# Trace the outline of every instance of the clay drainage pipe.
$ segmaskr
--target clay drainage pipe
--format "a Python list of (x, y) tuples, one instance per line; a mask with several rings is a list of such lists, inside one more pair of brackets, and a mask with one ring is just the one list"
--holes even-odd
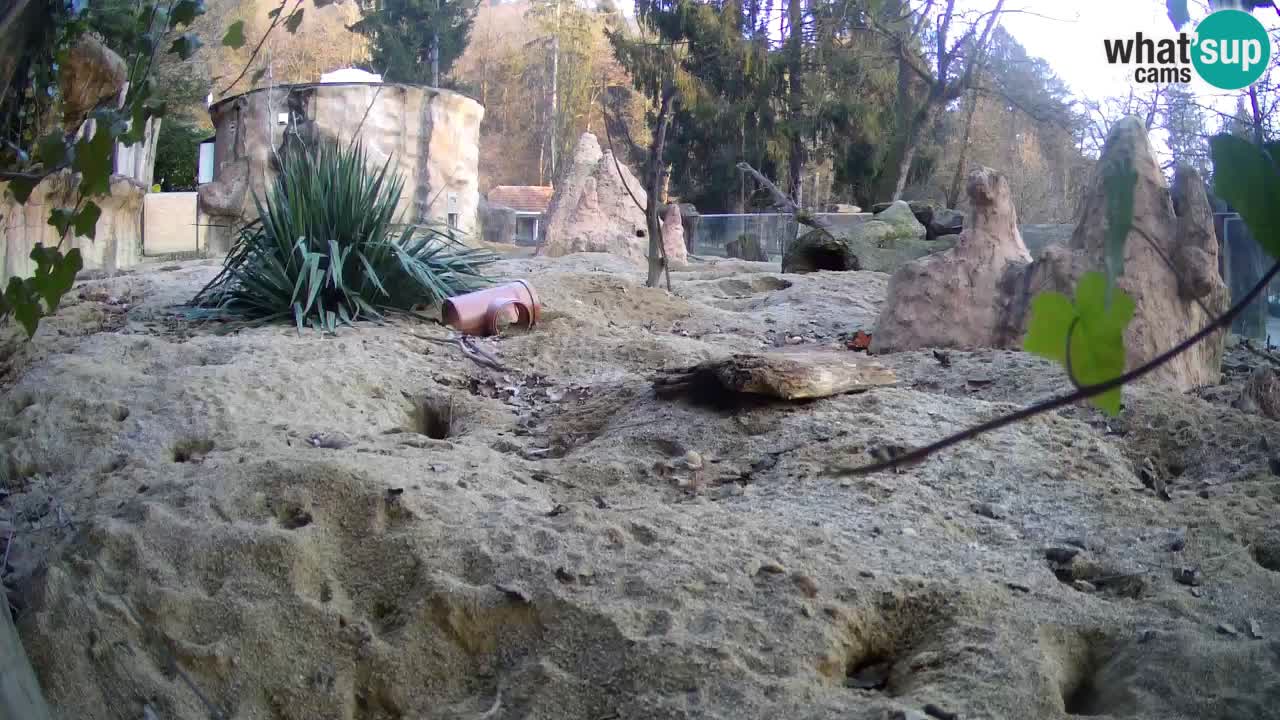
[(442, 316), (444, 323), (464, 334), (479, 336), (496, 335), (499, 331), (499, 319), (508, 319), (527, 329), (536, 325), (540, 318), (541, 308), (536, 293), (524, 279), (511, 282), (444, 300)]

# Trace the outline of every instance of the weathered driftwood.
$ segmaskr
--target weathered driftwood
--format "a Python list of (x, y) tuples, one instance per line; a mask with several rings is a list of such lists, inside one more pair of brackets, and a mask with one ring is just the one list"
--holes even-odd
[(837, 353), (820, 353), (790, 354), (773, 353), (769, 354), (739, 354), (723, 359), (704, 362), (691, 367), (661, 371), (652, 381), (659, 396), (716, 391), (793, 400), (818, 398), (847, 393), (864, 391), (876, 387), (896, 384), (896, 377), (893, 371), (874, 362)]

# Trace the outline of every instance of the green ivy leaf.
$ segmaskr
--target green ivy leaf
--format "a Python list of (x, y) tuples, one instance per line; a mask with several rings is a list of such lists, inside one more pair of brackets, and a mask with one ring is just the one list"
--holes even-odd
[(193, 22), (196, 17), (205, 14), (206, 9), (204, 0), (179, 0), (174, 6), (169, 19), (169, 26), (171, 29), (175, 28), (179, 25), (184, 25), (188, 26)]
[(56, 248), (46, 248), (41, 244), (37, 244), (30, 253), (30, 258), (37, 263), (36, 273), (26, 281), (31, 287), (45, 302), (49, 314), (56, 312), (61, 298), (73, 287), (77, 273), (84, 267), (79, 249), (72, 248), (64, 257)]
[(39, 181), (32, 178), (15, 178), (8, 181), (7, 187), (9, 191), (20, 204), (25, 204)]
[(1123, 272), (1126, 240), (1132, 226), (1134, 210), (1134, 194), (1137, 177), (1130, 158), (1126, 155), (1121, 162), (1112, 164), (1104, 170), (1103, 184), (1107, 202), (1106, 259), (1106, 278), (1108, 290), (1115, 285), (1116, 280)]
[(53, 208), (50, 213), (48, 224), (56, 228), (60, 238), (66, 235), (75, 218), (75, 210), (67, 208)]
[(287, 31), (291, 34), (295, 34), (301, 24), (305, 9), (303, 8), (299, 8), (284, 20), (284, 25)]
[(37, 297), (27, 281), (17, 277), (11, 277), (4, 295), (4, 315), (11, 313), (27, 333), (28, 338), (33, 337), (38, 327), (39, 321), (43, 314)]
[(73, 169), (81, 174), (80, 193), (87, 197), (106, 195), (110, 193), (110, 181), (114, 143), (109, 124), (100, 122), (92, 136), (84, 136), (76, 145)]
[(1184, 26), (1190, 22), (1190, 16), (1187, 0), (1167, 0), (1167, 10), (1168, 16), (1175, 30), (1181, 30)]
[(245, 45), (244, 24), (244, 20), (237, 20), (230, 25), (221, 40), (222, 45), (238, 50)]
[(64, 165), (68, 162), (70, 147), (66, 141), (65, 135), (60, 131), (53, 131), (43, 136), (37, 143), (37, 158), (44, 168), (48, 169)]
[(201, 47), (202, 43), (194, 33), (188, 32), (176, 38), (170, 48), (169, 52), (177, 55), (184, 60), (190, 59), (197, 51)]
[(281, 5), (268, 12), (268, 18), (273, 20), (277, 18), (281, 13), (285, 6)]
[(88, 237), (91, 241), (96, 239), (96, 226), (101, 214), (101, 210), (99, 206), (92, 201), (86, 201), (85, 204), (75, 216), (74, 223), (75, 234), (79, 237)]
[[(1033, 298), (1024, 349), (1066, 366), (1068, 346), (1070, 350), (1070, 367), (1076, 382), (1086, 387), (1112, 380), (1124, 373), (1126, 360), (1124, 333), (1135, 312), (1134, 302), (1125, 292), (1111, 286), (1103, 273), (1091, 272), (1082, 276), (1077, 286), (1074, 303), (1063, 294), (1054, 292), (1042, 293)], [(1121, 390), (1116, 388), (1090, 399), (1093, 404), (1112, 416), (1120, 412)]]
[(1273, 257), (1280, 259), (1280, 197), (1280, 172), (1271, 158), (1261, 149), (1244, 139), (1230, 135), (1221, 134), (1209, 139), (1215, 172), (1213, 180), (1215, 192), (1238, 211), (1259, 244)]

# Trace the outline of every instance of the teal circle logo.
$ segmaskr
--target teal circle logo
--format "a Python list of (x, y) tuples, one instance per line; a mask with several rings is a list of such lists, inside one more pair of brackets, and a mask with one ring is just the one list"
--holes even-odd
[(1249, 13), (1239, 10), (1228, 9), (1214, 12), (1201, 21), (1196, 29), (1197, 38), (1192, 59), (1197, 72), (1209, 84), (1224, 90), (1237, 90), (1247, 87), (1257, 81), (1265, 71), (1271, 58), (1271, 46), (1268, 34), (1261, 22)]

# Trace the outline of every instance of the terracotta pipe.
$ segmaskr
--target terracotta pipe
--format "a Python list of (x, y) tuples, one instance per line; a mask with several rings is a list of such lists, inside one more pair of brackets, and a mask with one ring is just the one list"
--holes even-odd
[(504, 318), (526, 328), (533, 328), (540, 319), (541, 310), (540, 303), (532, 286), (522, 279), (444, 300), (442, 316), (444, 323), (467, 335), (496, 335), (499, 331), (499, 320)]

